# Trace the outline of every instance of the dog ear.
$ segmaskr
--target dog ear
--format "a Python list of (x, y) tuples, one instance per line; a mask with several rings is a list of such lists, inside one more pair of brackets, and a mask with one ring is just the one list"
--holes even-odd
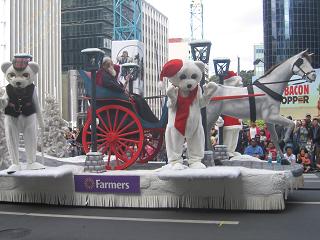
[(5, 62), (1, 65), (1, 69), (3, 73), (7, 73), (6, 72), (8, 69), (12, 64), (11, 62)]
[(205, 64), (203, 62), (199, 61), (195, 61), (194, 63), (196, 64), (201, 71), (202, 72), (204, 72), (205, 66)]
[(35, 62), (32, 61), (28, 63), (29, 66), (34, 73), (34, 74), (38, 73), (39, 69), (39, 65)]

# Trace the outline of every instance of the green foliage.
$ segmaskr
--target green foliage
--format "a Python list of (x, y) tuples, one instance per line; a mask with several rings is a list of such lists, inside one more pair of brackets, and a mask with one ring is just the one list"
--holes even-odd
[(254, 75), (254, 70), (250, 70), (246, 71), (247, 70), (242, 70), (239, 75), (240, 75), (243, 81), (243, 85), (245, 86), (249, 86), (247, 85), (251, 84), (252, 80), (252, 78)]
[[(259, 128), (263, 128), (264, 127), (264, 123), (266, 123), (262, 120), (256, 120), (256, 124)], [(250, 125), (250, 120), (245, 120), (243, 121), (245, 125), (246, 123), (249, 127)]]
[(214, 82), (218, 84), (219, 82), (219, 77), (216, 75), (212, 75), (211, 77), (210, 75), (209, 82)]

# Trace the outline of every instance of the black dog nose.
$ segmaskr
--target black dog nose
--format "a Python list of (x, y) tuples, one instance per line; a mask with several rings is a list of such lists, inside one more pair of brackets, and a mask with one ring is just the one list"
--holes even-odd
[(19, 86), (21, 85), (21, 82), (16, 82), (16, 85)]
[(192, 86), (192, 84), (188, 84), (187, 87), (187, 88), (191, 88)]

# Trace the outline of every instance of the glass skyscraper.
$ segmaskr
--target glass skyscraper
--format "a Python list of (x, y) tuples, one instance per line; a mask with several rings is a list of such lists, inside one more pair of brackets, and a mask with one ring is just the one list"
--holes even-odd
[(76, 69), (83, 68), (84, 58), (80, 52), (85, 48), (97, 47), (103, 49), (109, 56), (111, 52), (111, 42), (113, 35), (113, 0), (62, 0), (62, 22), (62, 68), (64, 72), (71, 69)]
[(277, 64), (286, 59), (308, 48), (310, 52), (315, 53), (312, 64), (314, 68), (320, 68), (320, 0), (263, 0), (264, 37), (264, 49), (265, 71), (273, 65)]

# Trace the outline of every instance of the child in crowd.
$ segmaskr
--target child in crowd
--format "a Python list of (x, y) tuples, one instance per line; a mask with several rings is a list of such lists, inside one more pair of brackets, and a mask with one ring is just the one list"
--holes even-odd
[(296, 163), (296, 157), (293, 153), (293, 150), (291, 146), (287, 146), (286, 149), (286, 153), (284, 154), (284, 158), (290, 162), (292, 166), (293, 165)]
[(267, 160), (267, 159), (269, 155), (270, 152), (272, 155), (272, 161), (276, 161), (277, 153), (277, 152), (276, 148), (272, 142), (269, 142), (266, 149), (265, 159)]
[(304, 169), (304, 173), (306, 173), (310, 171), (311, 169), (311, 161), (309, 157), (308, 151), (304, 148), (301, 148), (299, 153), (297, 157), (297, 162), (303, 165)]
[(265, 133), (265, 131), (266, 130), (262, 129), (260, 131), (260, 141), (263, 143), (267, 141), (267, 137)]

